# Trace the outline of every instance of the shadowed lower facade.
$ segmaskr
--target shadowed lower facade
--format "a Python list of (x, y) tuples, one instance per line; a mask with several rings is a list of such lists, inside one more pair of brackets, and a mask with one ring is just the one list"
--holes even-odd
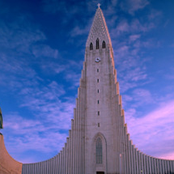
[[(76, 100), (76, 107), (74, 110), (74, 118), (71, 122), (71, 130), (69, 130), (69, 136), (63, 148), (59, 154), (48, 160), (36, 163), (26, 164), (17, 163), (20, 169), (16, 169), (11, 173), (18, 174), (96, 174), (170, 174), (174, 173), (174, 160), (163, 160), (149, 156), (138, 150), (133, 144), (127, 131), (127, 126), (125, 123), (124, 111), (122, 108), (122, 99), (119, 92), (119, 84), (117, 81), (117, 76), (114, 63), (113, 50), (111, 41), (106, 23), (100, 6), (98, 6), (88, 38), (86, 43), (85, 56), (82, 73), (78, 90), (78, 96)], [(7, 164), (1, 163), (0, 166), (5, 170)], [(0, 144), (1, 146), (3, 143), (3, 137), (1, 134)], [(5, 157), (0, 156), (0, 162), (3, 161)], [(0, 167), (0, 173), (7, 174), (2, 172)], [(2, 149), (6, 149), (4, 145)]]

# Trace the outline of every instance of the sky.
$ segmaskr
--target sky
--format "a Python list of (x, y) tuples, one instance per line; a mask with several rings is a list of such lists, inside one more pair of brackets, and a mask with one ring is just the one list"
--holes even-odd
[(91, 0), (78, 1), (74, 0), (0, 0), (0, 106), (2, 111), (4, 124), (4, 129), (0, 130), (3, 134), (6, 147), (10, 155), (15, 159), (23, 163), (37, 162), (48, 159), (56, 155), (63, 147), (67, 137), (73, 115), (73, 108), (75, 108), (75, 102), (84, 59), (85, 47), (86, 42), (98, 3), (100, 3), (104, 14), (111, 38), (114, 52), (115, 66), (117, 71), (123, 105), (125, 112), (125, 118), (132, 141), (139, 150), (151, 156), (168, 159), (174, 159), (174, 10), (174, 0)]

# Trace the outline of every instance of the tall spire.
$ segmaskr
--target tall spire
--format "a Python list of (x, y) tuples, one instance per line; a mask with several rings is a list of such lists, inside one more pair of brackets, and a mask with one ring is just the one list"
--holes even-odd
[(99, 9), (101, 4), (99, 2), (97, 5)]
[(89, 47), (90, 43), (95, 43), (95, 42), (97, 38), (102, 41), (104, 40), (105, 41), (107, 45), (112, 45), (110, 37), (106, 23), (103, 13), (100, 7), (100, 4), (97, 5), (98, 7), (95, 14), (92, 26), (90, 30), (86, 44), (86, 47)]

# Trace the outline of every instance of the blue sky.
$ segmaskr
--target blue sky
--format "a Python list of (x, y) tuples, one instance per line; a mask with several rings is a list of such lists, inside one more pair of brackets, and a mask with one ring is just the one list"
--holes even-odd
[(77, 93), (84, 57), (85, 45), (87, 38), (98, 3), (100, 3), (109, 29), (114, 51), (115, 64), (117, 71), (123, 103), (126, 121), (131, 138), (138, 149), (149, 155), (162, 158), (174, 159), (174, 11), (174, 1), (170, 0), (101, 0), (85, 1), (31, 0), (8, 0), (4, 1), (0, 0), (0, 65), (1, 69), (0, 74), (0, 106), (2, 110), (4, 122), (4, 129), (0, 131), (3, 133), (6, 147), (11, 156), (17, 160), (24, 163), (41, 161), (45, 160), (57, 154), (63, 148), (69, 130)]

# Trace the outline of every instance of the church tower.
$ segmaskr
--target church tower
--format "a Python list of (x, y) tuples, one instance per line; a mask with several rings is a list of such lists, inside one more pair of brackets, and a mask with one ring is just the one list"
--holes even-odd
[(85, 60), (85, 69), (84, 67), (86, 82), (86, 104), (85, 127), (85, 167), (86, 165), (85, 172), (86, 174), (95, 173), (101, 171), (105, 173), (113, 173), (118, 172), (118, 166), (115, 164), (118, 163), (119, 155), (119, 143), (120, 139), (118, 137), (119, 132), (118, 129), (120, 122), (119, 118), (121, 118), (123, 123), (123, 117), (119, 117), (122, 111), (121, 107), (121, 103), (119, 93), (118, 83), (116, 79), (116, 72), (114, 64), (113, 52), (112, 45), (110, 37), (103, 13), (99, 5), (96, 12), (90, 32), (86, 43)]
[[(4, 174), (12, 172), (18, 174), (88, 174), (155, 174), (174, 173), (174, 160), (164, 160), (152, 157), (145, 154), (138, 150), (133, 144), (127, 132), (127, 125), (125, 124), (124, 111), (122, 108), (122, 100), (119, 91), (119, 85), (117, 81), (117, 77), (114, 62), (112, 43), (110, 37), (103, 13), (99, 5), (98, 5), (90, 32), (86, 43), (85, 56), (80, 83), (78, 90), (78, 95), (76, 101), (76, 107), (74, 110), (74, 119), (71, 120), (71, 130), (69, 130), (69, 136), (62, 150), (54, 157), (48, 160), (36, 163), (26, 164), (22, 164), (10, 159), (5, 149), (2, 135), (0, 135), (0, 163), (0, 173)], [(11, 162), (9, 166), (9, 161)]]

